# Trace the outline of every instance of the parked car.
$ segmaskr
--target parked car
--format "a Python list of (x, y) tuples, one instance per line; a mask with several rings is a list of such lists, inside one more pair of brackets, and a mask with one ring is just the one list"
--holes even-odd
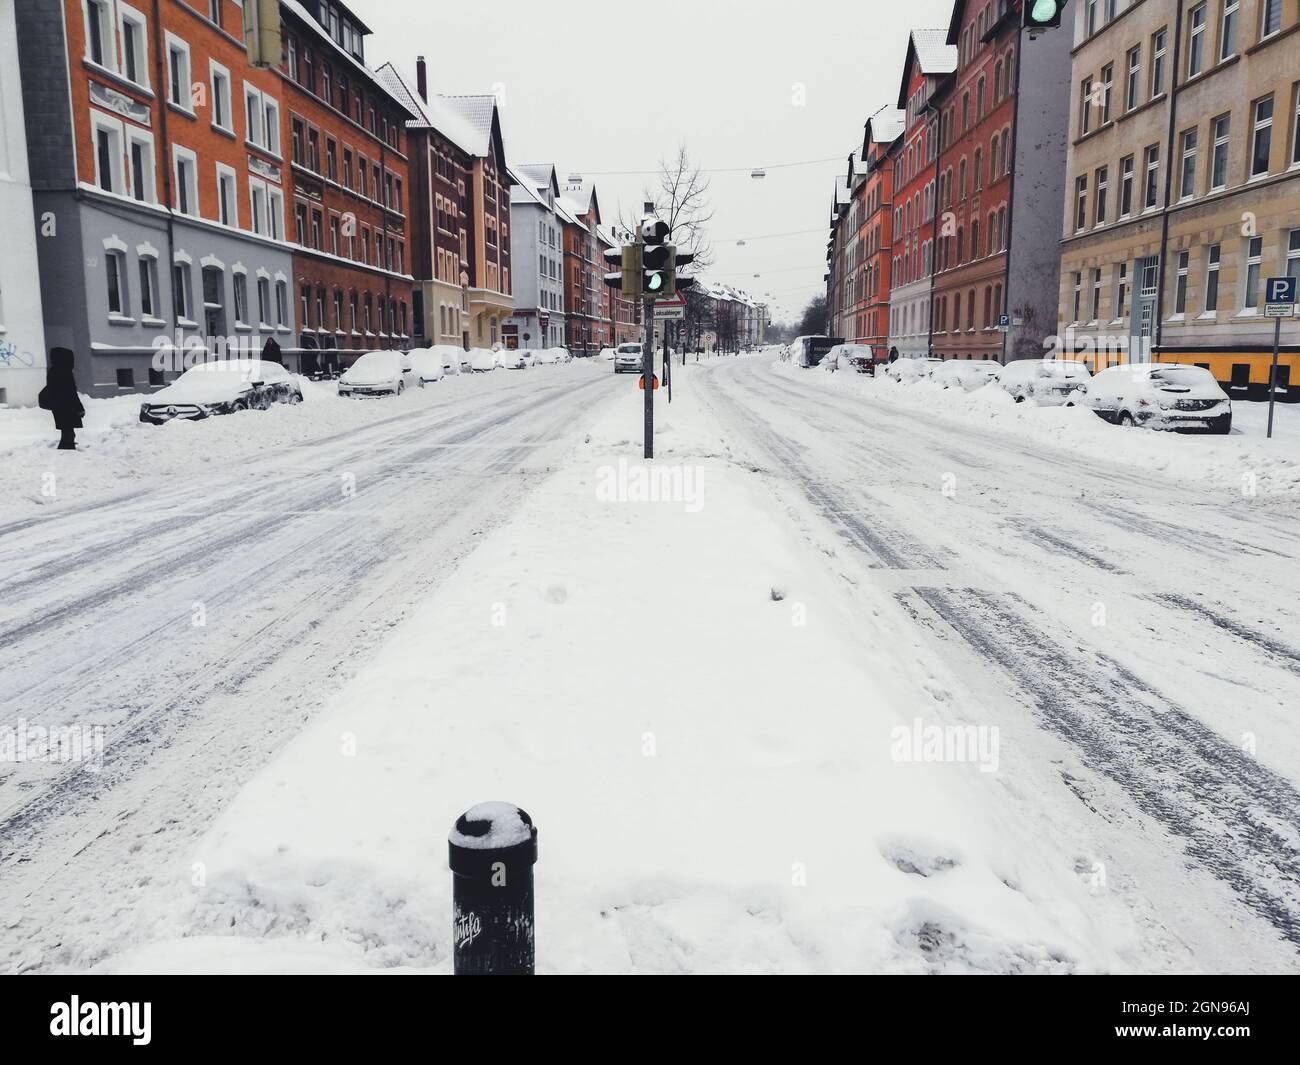
[(141, 422), (160, 424), (177, 419), (194, 420), (250, 409), (266, 409), (275, 403), (300, 403), (303, 398), (300, 384), (280, 364), (258, 360), (224, 360), (198, 364), (185, 371), (174, 382), (149, 396), (141, 405), (139, 416)]
[(1113, 424), (1186, 432), (1204, 432), (1225, 435), (1231, 431), (1232, 413), (1231, 400), (1208, 370), (1193, 365), (1144, 363), (1116, 366), (1102, 370), (1080, 389), (1080, 403)]
[(603, 361), (614, 361), (616, 353), (614, 348), (607, 347), (600, 350), (598, 358)]
[(854, 369), (861, 373), (870, 373), (874, 360), (873, 348), (864, 345), (848, 344), (840, 344), (831, 348), (821, 362), (821, 366), (828, 371), (833, 372), (842, 369)]
[(625, 343), (620, 345), (615, 349), (614, 362), (614, 373), (630, 372), (641, 373), (644, 364), (642, 343)]
[(529, 368), (532, 364), (532, 353), (524, 349), (504, 349), (496, 353), (498, 366), (509, 369), (522, 369)]
[(446, 374), (458, 374), (462, 372), (467, 353), (462, 347), (454, 345), (436, 345), (427, 350), (437, 354)]
[(412, 376), (419, 387), (423, 388), (442, 379), (445, 373), (442, 357), (432, 349), (428, 348), (413, 349), (408, 355), (412, 368)]
[(547, 348), (536, 352), (534, 356), (534, 363), (539, 365), (546, 364), (552, 364), (568, 362), (572, 360), (572, 355), (565, 348)]
[(923, 378), (930, 376), (937, 367), (943, 364), (943, 360), (936, 357), (924, 357), (922, 358), (899, 358), (886, 366), (885, 375), (888, 379), (901, 383), (913, 383)]
[(412, 376), (412, 365), (409, 357), (398, 351), (378, 350), (364, 353), (338, 378), (338, 395), (343, 396), (359, 396), (392, 394), (401, 395)]
[(984, 386), (997, 379), (1001, 366), (998, 362), (991, 360), (978, 360), (954, 359), (943, 362), (933, 370), (930, 378), (946, 389), (959, 388), (969, 392)]
[(499, 366), (498, 353), (489, 349), (476, 348), (469, 351), (469, 369), (473, 372), (488, 372), (494, 370)]
[(1048, 358), (1015, 360), (1003, 366), (999, 375), (999, 384), (1018, 402), (1032, 400), (1040, 405), (1074, 405), (1076, 391), (1090, 379), (1091, 375), (1085, 364), (1077, 361)]

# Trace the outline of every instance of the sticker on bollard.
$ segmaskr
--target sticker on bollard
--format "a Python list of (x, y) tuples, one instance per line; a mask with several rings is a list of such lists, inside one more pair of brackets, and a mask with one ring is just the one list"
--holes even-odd
[(453, 950), (455, 974), (533, 974), (535, 962), (533, 866), (538, 859), (537, 830), (528, 814), (511, 803), (487, 802), (475, 806), (458, 818), (449, 836), (449, 866), (453, 874)]

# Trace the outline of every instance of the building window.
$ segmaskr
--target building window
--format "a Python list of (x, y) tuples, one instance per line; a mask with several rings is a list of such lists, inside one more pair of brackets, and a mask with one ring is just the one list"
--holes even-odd
[(1177, 263), (1176, 286), (1174, 304), (1174, 315), (1179, 318), (1184, 317), (1186, 312), (1187, 292), (1190, 255), (1189, 251), (1183, 251), (1178, 254)]
[(157, 319), (159, 310), (157, 303), (157, 265), (156, 260), (148, 256), (141, 256), (138, 261), (140, 310), (141, 316), (146, 319)]
[(1159, 202), (1159, 145), (1151, 145), (1145, 151), (1145, 179), (1144, 210), (1150, 210), (1156, 208)]
[(115, 316), (124, 316), (130, 313), (125, 288), (125, 257), (121, 252), (109, 251), (105, 257), (108, 305), (109, 314)]
[(233, 276), (234, 314), (236, 325), (248, 325), (248, 308), (247, 277), (245, 273), (236, 272)]
[(1221, 61), (1235, 54), (1237, 42), (1237, 31), (1240, 0), (1224, 0), (1222, 11), (1219, 57)]
[(1261, 6), (1262, 10), (1261, 27), (1261, 38), (1270, 36), (1278, 32), (1281, 26), (1283, 0), (1264, 0)]
[(212, 126), (227, 132), (233, 132), (233, 124), (231, 98), (231, 82), (228, 70), (210, 59)]
[(261, 276), (257, 283), (258, 305), (258, 317), (259, 325), (264, 328), (269, 327), (271, 323), (271, 298), (270, 279)]
[(174, 145), (173, 150), (175, 193), (175, 209), (182, 214), (198, 215), (197, 158), (192, 151)]
[(1153, 35), (1152, 46), (1151, 99), (1156, 98), (1164, 92), (1164, 75), (1167, 51), (1167, 29), (1162, 29)]
[(275, 292), (276, 306), (276, 325), (281, 326), (288, 326), (288, 308), (287, 281), (280, 280), (276, 282)]
[(271, 238), (278, 241), (284, 239), (283, 223), (284, 205), (284, 193), (279, 189), (268, 186), (268, 233)]
[(1227, 188), (1228, 172), (1228, 156), (1231, 115), (1224, 115), (1215, 119), (1212, 124), (1213, 140), (1210, 181), (1210, 191), (1218, 191)]
[(156, 174), (152, 136), (132, 128), (127, 128), (132, 196), (138, 201), (152, 203), (156, 203)]
[(86, 0), (85, 13), (87, 40), (86, 58), (99, 66), (114, 69), (116, 65), (115, 60), (114, 37), (110, 13), (111, 5), (110, 0)]
[(175, 305), (175, 313), (178, 319), (186, 320), (190, 318), (192, 303), (190, 289), (190, 266), (185, 263), (175, 263), (173, 270), (173, 281)]
[(1214, 316), (1217, 312), (1219, 297), (1219, 286), (1221, 259), (1221, 245), (1215, 244), (1208, 247), (1207, 252), (1207, 264), (1205, 302), (1204, 311), (1207, 316)]
[(1095, 226), (1104, 226), (1107, 221), (1108, 179), (1108, 167), (1101, 167), (1095, 173)]
[(122, 194), (126, 192), (123, 162), (123, 123), (92, 110), (91, 123), (94, 133), (96, 180), (97, 186), (107, 192)]
[(1078, 324), (1081, 320), (1081, 311), (1082, 289), (1083, 285), (1081, 272), (1075, 272), (1073, 275), (1073, 316), (1072, 321)]
[(265, 183), (256, 179), (249, 178), (250, 200), (251, 229), (255, 234), (266, 235), (268, 231), (267, 218), (267, 195)]
[(235, 171), (224, 164), (216, 163), (218, 203), (218, 219), (222, 225), (238, 228), (237, 181)]
[(1081, 135), (1086, 135), (1092, 131), (1092, 108), (1094, 104), (1094, 79), (1090, 77), (1084, 80), (1081, 87), (1081, 110), (1080, 123)]
[(1288, 238), (1287, 260), (1286, 275), (1293, 278), (1300, 278), (1300, 229), (1291, 229)]
[(1196, 160), (1198, 140), (1198, 129), (1192, 128), (1182, 133), (1181, 156), (1181, 171), (1180, 200), (1189, 200), (1195, 196), (1195, 182)]
[(1255, 102), (1253, 110), (1254, 117), (1250, 174), (1251, 178), (1266, 176), (1269, 172), (1274, 101), (1272, 95)]
[(204, 326), (206, 335), (210, 337), (225, 336), (224, 275), (222, 270), (216, 267), (203, 267), (202, 278), (204, 309)]
[(1101, 124), (1105, 125), (1112, 121), (1112, 107), (1114, 72), (1114, 64), (1107, 64), (1101, 70)]
[(1293, 119), (1292, 138), (1292, 152), (1290, 166), (1295, 167), (1300, 167), (1300, 82), (1293, 89), (1295, 102)]
[(1140, 46), (1130, 50), (1127, 57), (1126, 106), (1126, 111), (1134, 111), (1138, 106), (1140, 101), (1141, 75), (1141, 50)]
[(1190, 11), (1187, 70), (1187, 78), (1190, 79), (1200, 74), (1204, 68), (1206, 19), (1207, 19), (1207, 4), (1203, 3)]
[(167, 36), (168, 70), (169, 77), (168, 92), (168, 100), (173, 106), (193, 115), (190, 51), (188, 44), (169, 32)]
[(1125, 319), (1127, 312), (1128, 280), (1127, 262), (1119, 263), (1116, 269), (1116, 304), (1115, 321), (1121, 321)]
[(122, 61), (120, 73), (129, 80), (142, 87), (148, 89), (149, 81), (147, 34), (147, 24), (144, 16), (120, 3), (120, 41)]
[(1103, 284), (1103, 270), (1099, 267), (1093, 269), (1093, 276), (1092, 299), (1090, 321), (1097, 323), (1100, 319), (1101, 296)]
[(1076, 232), (1086, 229), (1087, 209), (1088, 179), (1085, 174), (1076, 180), (1076, 209), (1075, 228)]
[(1260, 278), (1262, 262), (1263, 237), (1248, 238), (1246, 250), (1246, 269), (1242, 305), (1243, 313), (1258, 313), (1259, 301)]
[(1125, 157), (1119, 166), (1119, 217), (1126, 218), (1131, 215), (1134, 210), (1134, 159), (1131, 155)]

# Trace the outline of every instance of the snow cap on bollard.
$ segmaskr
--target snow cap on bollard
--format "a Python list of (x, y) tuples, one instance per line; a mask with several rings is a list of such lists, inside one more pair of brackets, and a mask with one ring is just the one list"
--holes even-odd
[(453, 873), (453, 938), (454, 970), (456, 974), (532, 974), (534, 970), (534, 915), (533, 864), (538, 860), (537, 831), (529, 814), (511, 803), (489, 802), (474, 806), (458, 818), (448, 837), (450, 869)]

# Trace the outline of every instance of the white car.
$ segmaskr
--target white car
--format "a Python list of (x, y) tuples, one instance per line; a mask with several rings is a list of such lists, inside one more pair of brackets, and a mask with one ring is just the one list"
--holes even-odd
[(998, 362), (991, 360), (976, 360), (955, 359), (946, 361), (934, 369), (931, 379), (946, 389), (959, 388), (967, 392), (976, 390), (997, 379), (1001, 366)]
[(868, 373), (874, 361), (874, 354), (872, 348), (865, 345), (843, 344), (832, 347), (822, 360), (821, 367), (831, 373), (841, 369)]
[(461, 374), (463, 367), (468, 355), (462, 347), (454, 345), (436, 345), (427, 350), (439, 355), (445, 374)]
[(900, 383), (912, 383), (929, 376), (938, 366), (942, 365), (943, 360), (935, 357), (917, 358), (899, 358), (885, 367), (885, 377)]
[(1080, 389), (1080, 404), (1088, 407), (1105, 420), (1121, 426), (1143, 426), (1156, 429), (1226, 435), (1231, 431), (1232, 415), (1231, 400), (1208, 370), (1193, 365), (1144, 363), (1116, 366), (1102, 370)]
[(607, 347), (601, 349), (598, 357), (603, 361), (614, 361), (616, 353), (615, 349)]
[(641, 343), (625, 343), (620, 345), (615, 349), (614, 362), (614, 373), (630, 372), (639, 373), (643, 371), (644, 361)]
[(338, 378), (338, 395), (343, 396), (402, 394), (412, 375), (412, 366), (409, 357), (398, 351), (379, 350), (364, 353)]
[(160, 424), (176, 419), (193, 420), (250, 409), (267, 409), (274, 403), (301, 403), (303, 396), (299, 382), (278, 363), (253, 359), (204, 362), (191, 367), (169, 385), (152, 394), (141, 405), (139, 416), (141, 422)]
[(538, 365), (545, 365), (561, 363), (571, 361), (572, 357), (566, 349), (560, 348), (547, 348), (536, 352), (534, 356), (534, 363)]
[(411, 350), (408, 355), (412, 368), (412, 375), (420, 388), (441, 380), (445, 374), (445, 370), (442, 357), (432, 349), (424, 348)]
[(476, 348), (469, 351), (469, 368), (471, 372), (488, 372), (496, 369), (499, 365), (498, 353), (489, 349)]
[(998, 379), (1002, 388), (1018, 402), (1031, 400), (1040, 405), (1074, 405), (1076, 391), (1090, 379), (1091, 375), (1086, 365), (1079, 361), (1049, 358), (1015, 360), (1003, 366)]

